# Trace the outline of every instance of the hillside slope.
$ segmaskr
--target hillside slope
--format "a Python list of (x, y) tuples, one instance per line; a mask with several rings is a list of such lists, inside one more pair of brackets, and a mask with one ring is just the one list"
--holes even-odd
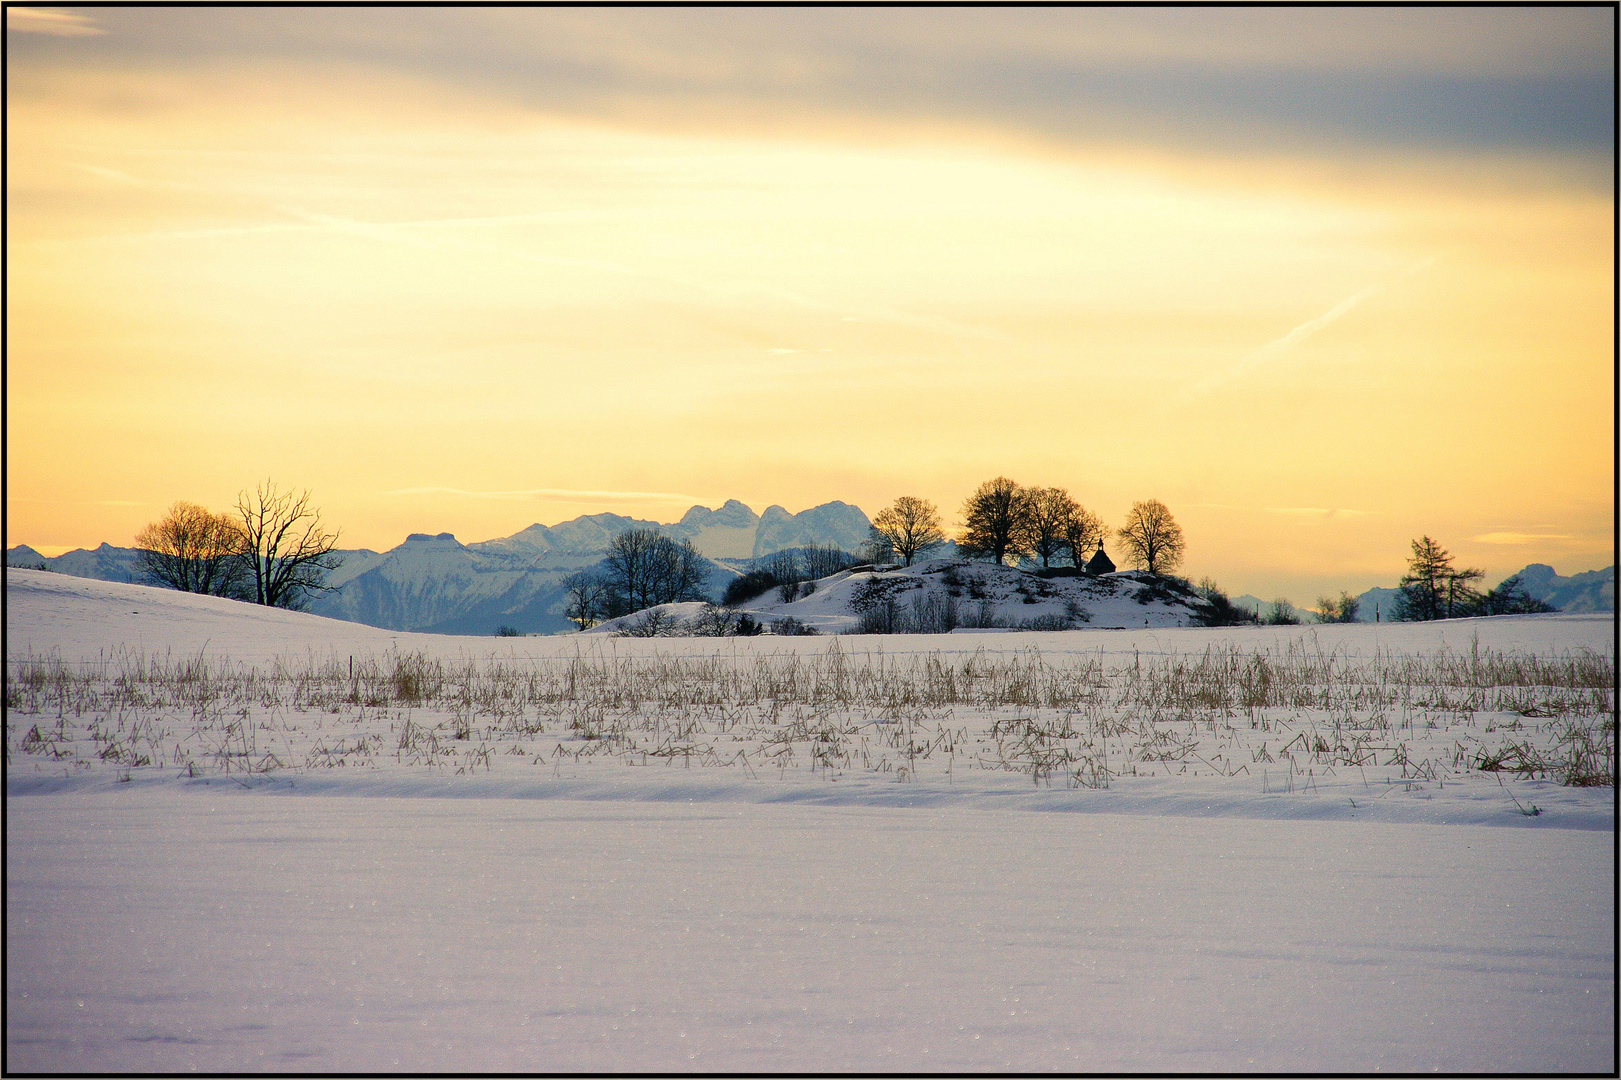
[[(1096, 577), (1039, 574), (1035, 571), (958, 558), (937, 558), (898, 568), (859, 567), (800, 585), (793, 599), (785, 601), (777, 588), (737, 606), (773, 631), (803, 626), (820, 633), (845, 633), (862, 627), (880, 632), (915, 633), (1005, 630), (1117, 629), (1194, 626), (1203, 607), (1198, 597), (1173, 579), (1158, 579), (1140, 571), (1123, 571)], [(682, 603), (657, 609), (679, 629), (693, 622), (703, 605)], [(602, 623), (594, 633), (625, 632), (645, 622), (647, 617), (639, 613)]]

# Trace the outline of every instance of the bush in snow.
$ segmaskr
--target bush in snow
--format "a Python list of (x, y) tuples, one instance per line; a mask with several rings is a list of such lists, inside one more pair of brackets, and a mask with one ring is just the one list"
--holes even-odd
[(1243, 607), (1234, 605), (1224, 591), (1211, 578), (1202, 579), (1197, 590), (1204, 603), (1195, 609), (1195, 620), (1198, 625), (1214, 627), (1253, 624), (1259, 621), (1258, 614)]
[(983, 629), (1004, 628), (1009, 626), (1008, 621), (997, 616), (995, 604), (989, 600), (983, 600), (976, 607), (965, 612), (961, 618), (960, 625), (967, 628)]
[(859, 612), (857, 624), (851, 632), (857, 634), (884, 634), (901, 632), (900, 626), (902, 619), (899, 606), (892, 597), (886, 597), (878, 603)]
[(850, 609), (859, 615), (892, 600), (894, 594), (913, 587), (914, 581), (906, 577), (873, 576), (856, 587), (852, 592), (850, 602)]
[(1072, 629), (1075, 623), (1066, 615), (1044, 614), (1028, 619), (1022, 620), (1019, 625), (1019, 629), (1041, 631), (1059, 631)]
[(773, 623), (773, 632), (779, 636), (811, 636), (819, 633), (816, 628), (804, 623), (792, 616), (786, 616)]
[(827, 577), (856, 565), (860, 560), (855, 556), (831, 544), (821, 545), (813, 543), (799, 549), (799, 557), (805, 579), (814, 580)]
[(1316, 620), (1321, 623), (1349, 623), (1357, 621), (1357, 616), (1360, 604), (1358, 599), (1342, 591), (1339, 598), (1319, 597)]
[(722, 604), (729, 606), (735, 606), (759, 596), (780, 584), (779, 580), (767, 569), (752, 569), (728, 584), (722, 597)]
[(960, 624), (958, 605), (955, 598), (938, 593), (925, 592), (912, 597), (910, 625), (906, 627), (907, 632), (924, 633), (948, 633)]
[(1301, 622), (1291, 603), (1286, 598), (1277, 598), (1272, 603), (1264, 621), (1269, 625), (1297, 625)]
[(675, 620), (668, 611), (654, 608), (643, 611), (640, 616), (623, 624), (614, 634), (620, 637), (649, 637), (672, 636), (676, 631)]
[(732, 636), (737, 633), (738, 613), (728, 608), (706, 603), (700, 610), (691, 627), (692, 636), (706, 636), (715, 637)]

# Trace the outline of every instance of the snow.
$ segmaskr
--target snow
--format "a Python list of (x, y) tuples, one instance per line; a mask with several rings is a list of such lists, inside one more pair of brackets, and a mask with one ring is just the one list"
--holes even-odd
[(1607, 834), (1358, 823), (1290, 823), (836, 807), (268, 797), (174, 788), (8, 801), (7, 1059), (15, 1071), (771, 1070), (1548, 1071), (1608, 1069), (1613, 1057), (1612, 839)]
[[(386, 630), (303, 613), (261, 608), (229, 600), (23, 569), (6, 568), (7, 658), (55, 651), (65, 659), (93, 659), (120, 650), (177, 657), (224, 656), (243, 663), (398, 650), (438, 657), (534, 657), (573, 652), (576, 635), (495, 639)], [(1213, 644), (1276, 651), (1297, 640), (1327, 651), (1367, 657), (1380, 651), (1417, 652), (1478, 647), (1494, 650), (1613, 653), (1614, 615), (1546, 615), (1423, 623), (1345, 624), (1221, 628), (1159, 627), (1137, 630), (1082, 629), (1062, 632), (1022, 632), (1000, 639), (1007, 648), (1040, 648), (1045, 655), (1197, 654)], [(970, 653), (985, 642), (954, 640), (956, 635), (875, 635), (846, 639), (889, 653)], [(784, 605), (773, 601), (774, 593), (742, 606), (757, 613), (793, 613), (805, 619), (829, 608), (838, 595), (835, 589), (820, 589), (809, 598)], [(661, 639), (644, 647), (661, 652), (705, 652), (715, 647), (711, 639)], [(772, 637), (770, 649), (822, 652), (828, 640)], [(638, 641), (624, 638), (615, 644), (617, 650), (636, 650)]]
[[(1614, 787), (1564, 787), (1552, 773), (1485, 772), (1470, 763), (1516, 745), (1552, 761), (1583, 724), (1614, 752), (1614, 617), (1553, 615), (1428, 624), (746, 638), (467, 638), (399, 633), (165, 590), (7, 570), (7, 1067), (13, 1071), (272, 1070), (957, 1071), (1606, 1071), (1615, 1068)], [(1288, 673), (1324, 661), (1341, 696), (1372, 672), (1441, 671), (1445, 663), (1608, 665), (1608, 687), (1407, 685), (1386, 703), (1209, 708), (1147, 700), (1214, 656)], [(1103, 697), (1064, 705), (995, 703), (983, 684), (1059, 686), (1090, 671)], [(430, 674), (439, 663), (446, 688), (416, 700), (365, 700), (405, 671)], [(970, 679), (952, 704), (880, 699), (947, 671)], [(571, 675), (592, 687), (572, 698), (503, 700), (520, 675), (542, 690)], [(1043, 777), (1036, 766), (1054, 746), (1076, 756)], [(50, 678), (77, 689), (49, 706)]]
[[(922, 603), (947, 604), (955, 614), (953, 622), (974, 620), (997, 629), (1018, 629), (1033, 623), (1114, 629), (1190, 626), (1195, 620), (1192, 606), (1184, 597), (1153, 595), (1148, 576), (1132, 570), (1094, 577), (1077, 576), (1042, 578), (1025, 570), (959, 558), (925, 560), (911, 566), (858, 567), (798, 585), (799, 594), (784, 602), (777, 587), (737, 606), (769, 626), (788, 616), (819, 633), (849, 633), (861, 623), (857, 611), (863, 591), (882, 586), (903, 620), (915, 617)], [(658, 606), (674, 620), (677, 635), (691, 632), (691, 624), (702, 605), (694, 602)], [(587, 632), (616, 633), (645, 617), (640, 613), (606, 621)]]

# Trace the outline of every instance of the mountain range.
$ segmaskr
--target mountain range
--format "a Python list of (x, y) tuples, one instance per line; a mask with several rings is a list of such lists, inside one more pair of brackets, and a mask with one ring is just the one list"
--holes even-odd
[[(759, 514), (735, 499), (716, 509), (693, 505), (676, 523), (661, 523), (609, 513), (583, 516), (551, 526), (536, 523), (511, 536), (463, 545), (451, 533), (413, 533), (398, 547), (382, 553), (363, 548), (340, 551), (344, 563), (326, 579), (335, 589), (313, 598), (309, 611), (387, 629), (486, 635), (505, 625), (529, 634), (568, 630), (562, 580), (575, 571), (597, 564), (613, 536), (629, 528), (656, 528), (675, 539), (689, 540), (709, 561), (706, 589), (714, 597), (755, 558), (809, 545), (831, 545), (859, 553), (868, 537), (869, 520), (859, 508), (836, 500), (792, 515), (776, 504)], [(1561, 577), (1547, 564), (1530, 564), (1518, 574), (1526, 593), (1571, 613), (1615, 611), (1615, 567)], [(137, 549), (102, 544), (94, 550), (78, 549), (49, 559), (23, 544), (6, 550), (6, 564), (110, 581), (141, 583)], [(1376, 587), (1360, 595), (1359, 622), (1388, 617), (1397, 590)], [(1264, 612), (1269, 602), (1246, 594), (1232, 602)]]
[[(536, 524), (507, 537), (463, 545), (451, 533), (409, 535), (399, 547), (381, 553), (367, 549), (341, 550), (342, 565), (326, 579), (336, 589), (315, 596), (309, 607), (310, 612), (388, 629), (459, 634), (487, 634), (504, 625), (528, 634), (567, 630), (563, 578), (599, 562), (613, 536), (632, 528), (655, 528), (677, 540), (689, 540), (709, 561), (706, 589), (714, 596), (754, 558), (793, 548), (828, 544), (856, 553), (867, 540), (869, 522), (861, 509), (837, 500), (793, 514), (774, 504), (758, 515), (735, 499), (716, 509), (693, 505), (676, 523), (661, 523), (609, 513), (587, 515), (551, 526)], [(136, 549), (103, 544), (95, 550), (78, 549), (50, 559), (23, 545), (7, 550), (7, 565), (42, 568), (77, 576), (138, 584), (142, 579)]]
[[(1562, 611), (1576, 613), (1615, 612), (1615, 566), (1561, 578), (1548, 564), (1530, 564), (1516, 574), (1525, 593)], [(1374, 587), (1359, 595), (1356, 622), (1389, 621), (1399, 590), (1394, 588)], [(1233, 598), (1233, 603), (1264, 614), (1270, 609), (1271, 602), (1248, 595)], [(1296, 608), (1305, 618), (1305, 610)]]

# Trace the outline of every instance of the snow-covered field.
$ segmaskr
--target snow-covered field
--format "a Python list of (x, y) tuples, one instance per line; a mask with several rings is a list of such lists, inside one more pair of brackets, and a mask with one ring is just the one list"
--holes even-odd
[(878, 1069), (1607, 1071), (1615, 1069), (1614, 786), (1615, 739), (1613, 618), (1557, 615), (1430, 624), (783, 638), (460, 638), (408, 634), (133, 586), (7, 570), (7, 1066), (13, 1070)]

